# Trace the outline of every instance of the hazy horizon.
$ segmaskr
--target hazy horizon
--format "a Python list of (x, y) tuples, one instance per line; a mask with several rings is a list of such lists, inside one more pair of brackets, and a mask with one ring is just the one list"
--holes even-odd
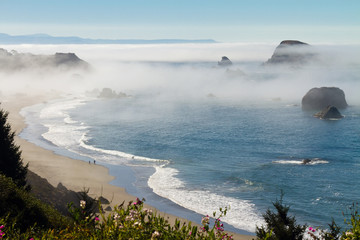
[(299, 2), (295, 1), (276, 0), (271, 2), (263, 0), (255, 1), (237, 1), (233, 0), (221, 1), (209, 0), (172, 2), (159, 0), (153, 1), (140, 0), (130, 1), (83, 1), (54, 1), (38, 0), (34, 1), (16, 0), (10, 1), (6, 0), (0, 2), (2, 13), (0, 17), (0, 32), (12, 35), (22, 35), (42, 33), (54, 36), (78, 36), (84, 38), (103, 39), (213, 39), (220, 42), (259, 42), (274, 43), (286, 39), (296, 39), (313, 43), (335, 43), (339, 44), (360, 43), (360, 2), (355, 0), (344, 1), (334, 0), (326, 0), (315, 1), (307, 0)]

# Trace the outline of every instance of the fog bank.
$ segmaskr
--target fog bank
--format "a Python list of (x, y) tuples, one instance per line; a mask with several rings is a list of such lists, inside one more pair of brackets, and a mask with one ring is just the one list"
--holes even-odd
[[(216, 44), (176, 44), (142, 45), (12, 45), (0, 46), (6, 49), (24, 53), (41, 54), (53, 54), (57, 52), (74, 53), (80, 58), (91, 64), (93, 70), (88, 72), (77, 68), (65, 71), (56, 69), (31, 69), (10, 73), (0, 72), (1, 93), (40, 91), (52, 89), (68, 93), (83, 93), (96, 88), (101, 89), (107, 87), (119, 92), (124, 92), (135, 97), (140, 96), (148, 96), (159, 101), (180, 101), (214, 99), (243, 103), (248, 101), (263, 102), (274, 100), (300, 104), (302, 98), (308, 90), (314, 87), (331, 86), (339, 87), (344, 91), (349, 105), (360, 105), (360, 97), (358, 93), (360, 89), (360, 45), (321, 45), (311, 46), (316, 54), (316, 58), (308, 63), (300, 66), (267, 66), (263, 65), (272, 55), (277, 45), (269, 44), (233, 44), (220, 43)], [(234, 63), (228, 67), (220, 67), (217, 63), (222, 56), (226, 56)]]

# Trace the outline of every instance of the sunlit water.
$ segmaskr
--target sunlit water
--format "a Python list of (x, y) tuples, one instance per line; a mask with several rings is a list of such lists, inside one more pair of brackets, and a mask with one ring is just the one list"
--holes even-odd
[[(252, 104), (227, 101), (221, 101), (215, 98), (205, 98), (198, 101), (188, 100), (163, 102), (159, 103), (146, 96), (129, 98), (110, 99), (69, 98), (38, 105), (22, 110), (29, 126), (20, 136), (59, 153), (86, 161), (96, 160), (99, 164), (105, 164), (117, 178), (116, 184), (129, 187), (128, 191), (140, 197), (147, 196), (156, 207), (170, 211), (183, 211), (174, 204), (156, 205), (156, 195), (163, 197), (185, 208), (204, 215), (210, 215), (220, 207), (231, 206), (228, 215), (223, 220), (236, 228), (254, 232), (256, 225), (263, 224), (261, 215), (284, 192), (284, 203), (291, 206), (291, 211), (300, 223), (326, 227), (333, 216), (338, 223), (343, 223), (342, 213), (354, 202), (359, 201), (360, 165), (360, 107), (351, 106), (341, 111), (345, 118), (337, 121), (320, 120), (313, 117), (311, 113), (303, 112), (300, 105), (283, 101)], [(123, 174), (125, 165), (132, 171), (132, 177)], [(303, 159), (311, 159), (309, 164), (302, 164)], [(186, 212), (185, 217), (192, 218), (192, 212)]]

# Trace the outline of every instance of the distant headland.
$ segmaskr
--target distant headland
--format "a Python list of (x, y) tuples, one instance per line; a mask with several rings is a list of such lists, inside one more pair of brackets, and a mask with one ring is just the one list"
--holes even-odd
[(96, 39), (84, 38), (73, 36), (57, 37), (45, 34), (18, 35), (14, 36), (3, 33), (0, 33), (0, 44), (164, 44), (187, 43), (216, 43), (216, 41), (212, 39), (197, 39), (193, 40), (183, 39), (154, 39), (150, 40), (142, 39)]

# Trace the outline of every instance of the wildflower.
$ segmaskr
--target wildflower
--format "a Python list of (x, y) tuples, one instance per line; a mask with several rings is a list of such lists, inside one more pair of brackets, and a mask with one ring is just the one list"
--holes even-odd
[(97, 221), (97, 222), (101, 220), (97, 217), (95, 217), (95, 221)]
[(134, 222), (133, 226), (136, 227), (137, 226), (141, 226), (141, 222), (135, 221), (137, 222)]
[(136, 198), (136, 202), (132, 203), (135, 205), (143, 204), (142, 203), (142, 201), (138, 198)]
[(0, 239), (2, 239), (5, 234), (6, 233), (1, 230), (4, 229), (4, 225), (1, 225), (0, 228)]
[(117, 213), (115, 213), (113, 217), (115, 221), (116, 221), (120, 219), (120, 215)]
[(201, 222), (204, 226), (205, 225), (209, 224), (209, 220), (210, 218), (207, 214), (207, 216), (202, 218)]
[(311, 227), (309, 227), (308, 230), (312, 232), (315, 232), (317, 230)]
[(152, 210), (147, 208), (144, 208), (143, 210), (145, 214), (152, 214)]
[(160, 237), (160, 233), (158, 231), (154, 231), (152, 235), (152, 239), (159, 237)]
[(84, 209), (86, 205), (86, 201), (82, 200), (80, 200), (80, 206), (83, 210)]
[(135, 219), (130, 216), (126, 216), (125, 219), (125, 221), (133, 221)]

